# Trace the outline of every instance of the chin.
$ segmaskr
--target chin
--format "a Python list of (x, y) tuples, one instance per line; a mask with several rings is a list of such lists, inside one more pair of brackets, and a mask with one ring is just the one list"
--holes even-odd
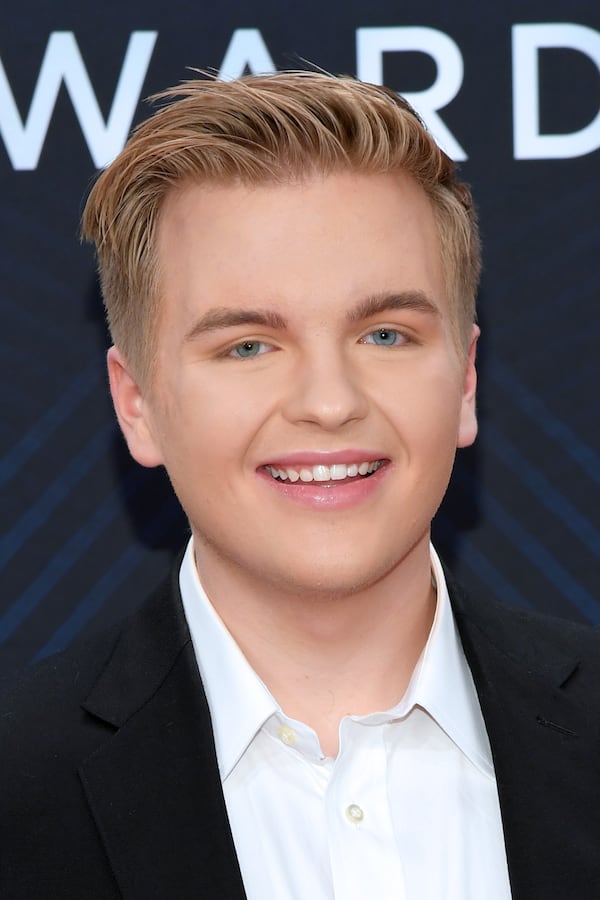
[(382, 580), (395, 566), (397, 560), (380, 559), (376, 560), (340, 559), (330, 557), (325, 560), (307, 560), (304, 566), (287, 567), (284, 572), (280, 572), (273, 581), (278, 581), (280, 591), (302, 596), (322, 597), (349, 596), (366, 590)]

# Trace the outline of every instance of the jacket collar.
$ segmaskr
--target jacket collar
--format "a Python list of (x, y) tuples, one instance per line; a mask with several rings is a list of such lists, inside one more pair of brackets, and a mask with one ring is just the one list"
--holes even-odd
[(175, 571), (172, 584), (129, 620), (110, 659), (83, 705), (87, 712), (114, 726), (117, 732), (80, 766), (79, 775), (123, 898), (131, 900), (173, 896), (179, 900), (213, 898), (244, 900), (245, 896), (220, 785), (209, 714), (180, 601)]

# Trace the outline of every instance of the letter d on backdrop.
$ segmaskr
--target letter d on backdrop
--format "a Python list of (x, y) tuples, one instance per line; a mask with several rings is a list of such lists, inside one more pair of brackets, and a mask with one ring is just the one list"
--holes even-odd
[(576, 157), (590, 153), (600, 147), (600, 108), (594, 120), (576, 132), (561, 134), (540, 134), (539, 109), (539, 50), (543, 48), (563, 48), (576, 50), (588, 56), (600, 70), (600, 32), (586, 26), (572, 23), (515, 24), (512, 31), (514, 155), (516, 159), (539, 159)]

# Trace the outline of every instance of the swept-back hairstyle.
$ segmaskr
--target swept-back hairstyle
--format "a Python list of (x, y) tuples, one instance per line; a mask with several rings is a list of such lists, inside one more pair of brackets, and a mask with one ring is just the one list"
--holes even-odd
[(466, 350), (475, 313), (475, 301), (480, 265), (480, 256), (477, 226), (469, 189), (457, 179), (453, 162), (437, 145), (409, 104), (391, 90), (352, 79), (311, 72), (285, 72), (271, 75), (247, 76), (229, 82), (199, 78), (172, 88), (154, 98), (165, 105), (136, 129), (124, 149), (98, 177), (88, 199), (82, 220), (82, 236), (96, 244), (100, 278), (111, 336), (141, 381), (151, 378), (161, 294), (160, 264), (157, 255), (157, 226), (165, 196), (187, 182), (223, 185), (238, 183), (252, 185), (285, 183), (345, 171), (379, 174), (402, 170), (411, 174), (429, 196), (437, 223), (443, 267), (457, 345)]

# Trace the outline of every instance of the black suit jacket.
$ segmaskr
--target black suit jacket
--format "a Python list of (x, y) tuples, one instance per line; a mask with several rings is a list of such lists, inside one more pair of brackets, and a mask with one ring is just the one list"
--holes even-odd
[[(4, 900), (165, 900), (242, 900), (245, 896), (220, 785), (209, 714), (174, 574), (172, 583), (119, 628), (43, 662), (4, 690), (0, 699), (0, 897)], [(492, 747), (514, 900), (593, 900), (600, 897), (600, 636), (592, 629), (505, 608), (485, 600), (475, 603), (451, 586), (451, 598), (466, 655), (473, 674)]]

